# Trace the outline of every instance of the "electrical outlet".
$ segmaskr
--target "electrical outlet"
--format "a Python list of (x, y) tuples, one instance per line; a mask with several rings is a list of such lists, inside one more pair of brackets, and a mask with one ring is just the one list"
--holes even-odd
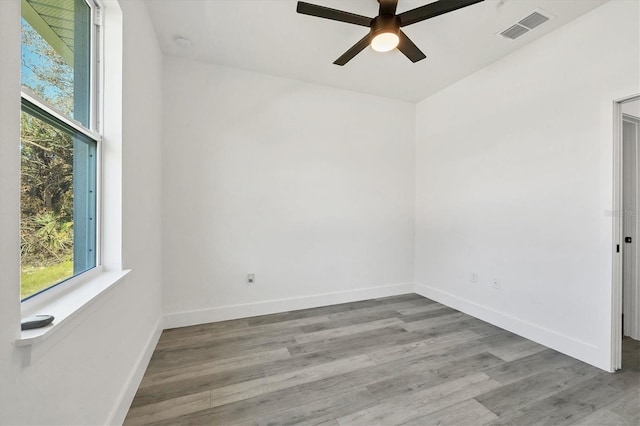
[(477, 283), (478, 281), (478, 274), (475, 272), (473, 272), (471, 278), (471, 282), (473, 283)]
[(501, 285), (500, 280), (496, 278), (494, 278), (491, 283), (491, 287), (494, 289), (500, 289)]
[(255, 274), (253, 273), (248, 273), (247, 276), (247, 283), (252, 284), (255, 282)]

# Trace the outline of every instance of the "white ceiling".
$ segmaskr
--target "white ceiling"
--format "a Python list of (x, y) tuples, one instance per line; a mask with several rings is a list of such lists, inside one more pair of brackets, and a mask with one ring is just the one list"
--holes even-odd
[[(333, 65), (333, 61), (367, 33), (367, 28), (303, 15), (296, 13), (296, 0), (145, 0), (162, 48), (166, 55), (185, 57), (204, 62), (234, 67), (392, 98), (417, 102), (595, 8), (608, 0), (489, 0), (403, 28), (405, 32), (428, 58), (414, 65), (397, 50), (387, 53), (376, 53), (369, 47), (343, 67)], [(556, 17), (514, 41), (496, 35), (537, 9), (541, 9)], [(373, 17), (378, 14), (377, 0), (306, 0), (312, 3)], [(399, 0), (398, 13), (432, 2), (432, 0)], [(179, 47), (174, 40), (176, 36), (186, 36), (193, 42), (189, 48)]]

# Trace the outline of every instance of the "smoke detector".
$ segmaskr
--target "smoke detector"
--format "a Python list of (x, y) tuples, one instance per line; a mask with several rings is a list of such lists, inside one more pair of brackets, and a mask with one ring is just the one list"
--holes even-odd
[(191, 41), (188, 37), (182, 36), (177, 36), (175, 37), (174, 38), (174, 43), (181, 48), (185, 49), (191, 46)]
[(514, 40), (522, 36), (528, 32), (550, 20), (556, 17), (541, 9), (538, 9), (503, 31), (499, 33), (499, 35), (510, 40)]

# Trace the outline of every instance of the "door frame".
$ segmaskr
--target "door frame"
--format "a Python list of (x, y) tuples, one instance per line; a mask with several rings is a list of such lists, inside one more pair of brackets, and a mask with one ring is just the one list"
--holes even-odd
[(624, 242), (623, 229), (623, 163), (622, 159), (623, 153), (623, 121), (622, 104), (640, 99), (640, 93), (622, 98), (613, 101), (614, 112), (613, 117), (614, 121), (613, 126), (614, 131), (613, 148), (613, 235), (613, 263), (612, 292), (611, 351), (611, 372), (622, 368), (622, 282), (623, 274), (622, 251)]

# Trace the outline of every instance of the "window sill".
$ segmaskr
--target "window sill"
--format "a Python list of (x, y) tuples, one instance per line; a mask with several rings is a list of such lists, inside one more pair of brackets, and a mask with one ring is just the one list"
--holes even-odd
[(94, 305), (110, 290), (128, 274), (130, 270), (102, 272), (68, 292), (57, 297), (38, 307), (38, 313), (52, 315), (56, 318), (51, 325), (42, 328), (22, 331), (15, 344), (24, 351), (23, 365), (29, 365), (56, 343), (69, 331), (83, 320)]

